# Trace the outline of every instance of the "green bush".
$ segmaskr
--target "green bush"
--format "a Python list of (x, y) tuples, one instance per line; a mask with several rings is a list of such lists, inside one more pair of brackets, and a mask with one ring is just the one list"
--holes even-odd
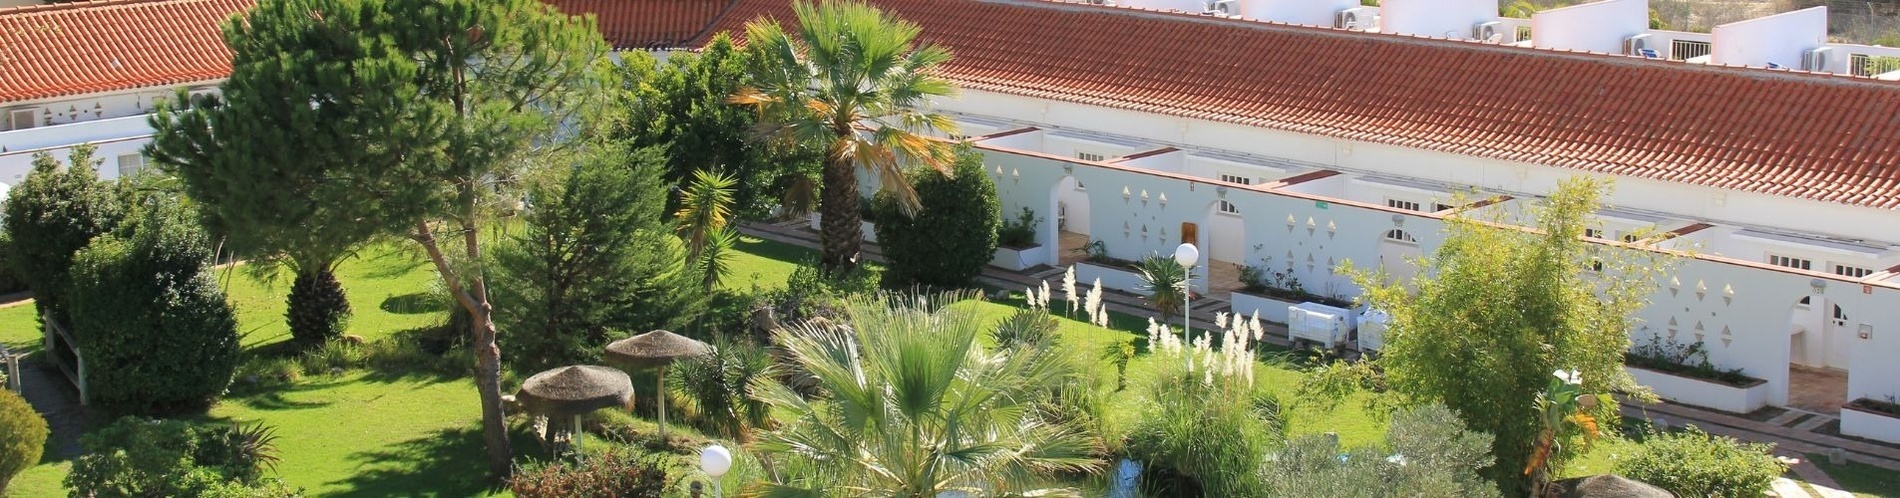
[(519, 498), (660, 498), (667, 483), (667, 468), (663, 454), (635, 456), (623, 451), (610, 451), (603, 454), (590, 456), (582, 463), (532, 463), (517, 469), (509, 483), (510, 490)]
[(779, 373), (775, 361), (764, 349), (752, 344), (720, 341), (713, 353), (675, 363), (669, 371), (676, 377), (667, 384), (679, 398), (684, 398), (698, 414), (693, 420), (704, 431), (745, 442), (751, 440), (751, 430), (768, 426), (771, 418), (770, 406), (750, 396), (753, 383), (773, 379)]
[(503, 360), (519, 372), (535, 372), (563, 365), (599, 363), (601, 346), (632, 332), (678, 328), (693, 322), (705, 308), (706, 294), (685, 264), (680, 242), (659, 222), (667, 191), (660, 178), (663, 161), (653, 148), (630, 152), (605, 146), (570, 165), (562, 178), (529, 189), (534, 204), (526, 216), (524, 232), (498, 249), (493, 284)]
[(5, 438), (0, 438), (0, 495), (4, 495), (10, 480), (26, 469), (39, 463), (45, 442), (49, 434), (48, 423), (23, 398), (9, 390), (0, 388), (0, 434), (6, 434)]
[(1053, 342), (1059, 324), (1045, 309), (1023, 309), (1002, 320), (991, 333), (991, 338), (998, 348), (1005, 349), (1020, 347), (1044, 347)]
[(129, 238), (100, 237), (75, 257), (67, 300), (70, 311), (71, 329), (87, 361), (90, 403), (111, 413), (161, 415), (203, 410), (229, 386), (238, 360), (238, 340), (234, 311), (208, 270), (210, 251), (200, 228), (181, 207), (164, 205), (140, 214)]
[(1285, 429), (1280, 401), (1271, 393), (1223, 381), (1206, 383), (1202, 371), (1189, 372), (1185, 366), (1171, 361), (1171, 366), (1150, 385), (1152, 404), (1147, 406), (1128, 437), (1127, 454), (1148, 466), (1142, 485), (1152, 496), (1264, 496), (1267, 488), (1260, 471), (1266, 455), (1284, 439)]
[(6, 231), (0, 229), (0, 294), (9, 294), (28, 290), (27, 284), (20, 277), (10, 261), (13, 257), (13, 249), (10, 236)]
[(81, 442), (87, 453), (75, 460), (65, 483), (75, 496), (111, 497), (182, 496), (222, 495), (227, 496), (295, 496), (297, 492), (260, 479), (263, 468), (276, 461), (272, 429), (261, 426), (198, 426), (182, 421), (125, 417), (112, 424), (83, 436)]
[(80, 146), (73, 149), (70, 156), (71, 166), (62, 168), (61, 163), (42, 151), (34, 156), (33, 169), (21, 183), (10, 190), (5, 205), (5, 230), (12, 244), (6, 260), (13, 273), (36, 293), (36, 305), (41, 311), (63, 316), (69, 267), (75, 255), (89, 244), (94, 237), (114, 231), (124, 218), (124, 207), (115, 194), (111, 184), (99, 179), (95, 170), (100, 161), (92, 157), (94, 149), (90, 146)]
[(881, 193), (874, 202), (878, 240), (888, 261), (887, 280), (894, 283), (954, 287), (967, 285), (993, 257), (998, 243), (999, 207), (995, 187), (983, 169), (981, 155), (964, 146), (958, 149), (953, 171), (947, 176), (929, 168), (920, 168), (910, 174), (908, 180), (917, 193), (921, 208), (911, 217), (902, 213), (896, 198), (889, 193)]
[(1016, 218), (1002, 220), (998, 232), (998, 244), (1003, 247), (1018, 248), (1025, 248), (1035, 245), (1035, 231), (1042, 220), (1036, 216), (1035, 212), (1027, 207), (1023, 207), (1022, 211)]
[(1775, 478), (1786, 472), (1786, 466), (1771, 455), (1772, 445), (1740, 442), (1732, 438), (1708, 434), (1692, 426), (1683, 431), (1651, 434), (1644, 438), (1629, 455), (1614, 459), (1615, 473), (1663, 488), (1681, 497), (1756, 497), (1769, 490)]
[(1499, 495), (1497, 487), (1478, 474), (1478, 470), (1491, 464), (1489, 435), (1467, 431), (1454, 412), (1440, 405), (1432, 405), (1395, 414), (1383, 445), (1342, 449), (1335, 438), (1322, 435), (1310, 435), (1294, 439), (1267, 462), (1264, 472), (1271, 496), (1301, 497), (1309, 496), (1385, 498), (1432, 496), (1482, 497)]

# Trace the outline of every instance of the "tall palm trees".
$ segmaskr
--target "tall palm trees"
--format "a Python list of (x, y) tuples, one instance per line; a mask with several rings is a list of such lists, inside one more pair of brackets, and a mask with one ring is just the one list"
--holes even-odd
[(930, 98), (953, 95), (955, 86), (938, 75), (935, 67), (951, 59), (947, 48), (914, 43), (922, 28), (856, 1), (838, 0), (815, 5), (801, 0), (793, 5), (798, 22), (795, 36), (770, 19), (753, 20), (746, 26), (748, 49), (752, 54), (754, 85), (741, 87), (728, 101), (756, 107), (762, 113), (763, 135), (777, 139), (825, 145), (820, 198), (822, 252), (819, 266), (831, 276), (854, 269), (862, 239), (858, 171), (862, 167), (898, 198), (907, 214), (920, 208), (917, 197), (900, 172), (905, 163), (915, 161), (949, 175), (953, 154), (949, 144), (929, 139), (920, 133), (933, 129), (954, 133), (956, 124), (943, 115), (917, 109)]
[(754, 494), (765, 496), (879, 496), (931, 498), (959, 490), (970, 495), (1062, 495), (1066, 490), (1029, 490), (1058, 472), (1083, 472), (1098, 469), (1101, 444), (1096, 437), (1037, 411), (1037, 403), (1048, 398), (1048, 388), (1074, 373), (1055, 348), (1016, 348), (988, 352), (976, 342), (987, 323), (972, 307), (949, 305), (952, 296), (922, 297), (892, 295), (859, 299), (847, 306), (850, 326), (807, 326), (779, 331), (775, 340), (814, 381), (823, 395), (811, 401), (778, 382), (755, 382), (752, 394), (787, 415), (784, 425), (755, 442), (756, 453), (771, 456), (775, 479)]

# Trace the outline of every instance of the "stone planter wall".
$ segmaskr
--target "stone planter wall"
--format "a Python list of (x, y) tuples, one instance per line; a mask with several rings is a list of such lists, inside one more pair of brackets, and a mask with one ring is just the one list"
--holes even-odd
[(1763, 380), (1746, 387), (1738, 387), (1722, 383), (1688, 377), (1626, 365), (1625, 369), (1637, 383), (1649, 387), (1661, 398), (1680, 403), (1740, 414), (1745, 414), (1766, 406), (1768, 398), (1768, 384)]
[(1842, 434), (1860, 437), (1893, 443), (1900, 443), (1900, 419), (1888, 414), (1871, 411), (1851, 405), (1844, 405), (1841, 411), (1840, 430)]
[[(864, 240), (873, 243), (877, 242), (875, 226), (872, 222), (865, 221), (861, 221), (861, 230)], [(814, 231), (822, 232), (820, 221), (821, 217), (819, 213), (814, 212), (808, 215), (809, 221), (809, 227)]]
[(1075, 263), (1076, 281), (1079, 292), (1084, 293), (1093, 288), (1094, 282), (1099, 276), (1104, 288), (1124, 291), (1145, 296), (1149, 294), (1143, 290), (1144, 285), (1139, 273), (1129, 270), (1097, 264), (1085, 261)]
[(1022, 248), (997, 247), (993, 258), (989, 264), (993, 266), (1014, 271), (1019, 271), (1042, 264), (1047, 258), (1048, 246), (1038, 245)]
[(1263, 321), (1279, 324), (1286, 324), (1288, 316), (1288, 307), (1299, 303), (1298, 302), (1263, 296), (1234, 292), (1229, 297), (1231, 304), (1231, 311), (1237, 316), (1252, 317), (1256, 310)]

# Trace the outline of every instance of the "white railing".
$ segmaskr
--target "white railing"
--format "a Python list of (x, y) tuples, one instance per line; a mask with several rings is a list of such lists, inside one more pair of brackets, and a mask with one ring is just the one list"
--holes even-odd
[(1900, 48), (1850, 44), (1828, 44), (1835, 54), (1828, 62), (1827, 72), (1867, 77), (1874, 77), (1900, 70)]
[(22, 392), (22, 381), (19, 369), (19, 361), (4, 344), (0, 344), (0, 370), (3, 370), (6, 376), (6, 383), (1, 388), (7, 389), (17, 393)]
[(1712, 34), (1691, 32), (1652, 29), (1645, 32), (1649, 35), (1649, 49), (1659, 51), (1664, 58), (1672, 60), (1687, 60), (1703, 56), (1709, 55), (1713, 39)]

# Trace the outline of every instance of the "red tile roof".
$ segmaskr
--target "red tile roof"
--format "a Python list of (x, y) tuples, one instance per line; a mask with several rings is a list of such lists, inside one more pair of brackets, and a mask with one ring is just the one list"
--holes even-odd
[[(1219, 121), (1492, 158), (1888, 209), (1900, 207), (1900, 85), (1856, 78), (1725, 67), (1708, 67), (1609, 55), (1550, 51), (1114, 8), (1027, 1), (871, 0), (872, 4), (922, 25), (926, 41), (948, 45), (955, 53), (946, 75), (968, 88)], [(740, 0), (707, 32), (740, 31), (746, 21), (766, 14), (789, 24), (789, 0)]]
[(219, 23), (251, 6), (253, 0), (110, 0), (0, 9), (0, 102), (6, 102), (221, 79), (230, 72), (229, 52), (223, 46)]
[(597, 17), (599, 27), (604, 37), (618, 49), (655, 49), (681, 47), (693, 39), (713, 21), (733, 1), (729, 0), (544, 0), (569, 15), (593, 14)]

